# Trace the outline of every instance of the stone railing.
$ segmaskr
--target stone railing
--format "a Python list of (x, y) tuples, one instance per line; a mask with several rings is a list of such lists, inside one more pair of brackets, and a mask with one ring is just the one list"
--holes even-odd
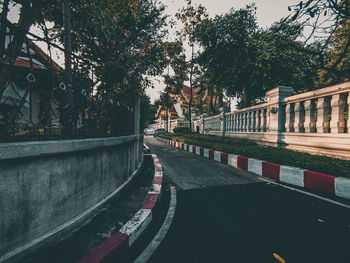
[(286, 147), (318, 154), (324, 154), (341, 158), (350, 159), (350, 122), (348, 121), (350, 100), (350, 82), (341, 84), (292, 96), (293, 88), (281, 86), (267, 92), (268, 101), (265, 103), (227, 113), (223, 112), (219, 115), (207, 118), (204, 115), (200, 124), (200, 129), (201, 133), (212, 134), (251, 139), (261, 143)]

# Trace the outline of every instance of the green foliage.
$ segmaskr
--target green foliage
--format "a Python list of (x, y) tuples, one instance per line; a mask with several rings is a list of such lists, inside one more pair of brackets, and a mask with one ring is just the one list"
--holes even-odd
[(140, 106), (140, 129), (143, 130), (150, 124), (153, 123), (157, 109), (155, 106), (151, 104), (149, 96), (148, 96), (145, 94), (144, 93), (141, 97)]
[(181, 133), (181, 134), (185, 133), (189, 133), (189, 128), (187, 127), (182, 126), (178, 126), (174, 128), (173, 131), (176, 135), (177, 134)]
[(206, 19), (196, 26), (194, 33), (195, 38), (204, 50), (198, 56), (197, 61), (202, 66), (202, 70), (207, 87), (220, 93), (225, 93), (230, 97), (239, 97), (239, 107), (245, 107), (260, 102), (265, 95), (266, 91), (280, 85), (292, 86), (298, 91), (302, 91), (311, 86), (316, 78), (317, 72), (315, 65), (317, 50), (305, 44), (298, 40), (302, 33), (302, 26), (296, 23), (290, 24), (283, 21), (273, 24), (269, 29), (259, 29), (257, 25), (256, 10), (255, 5), (248, 5), (247, 7), (239, 10), (231, 9), (229, 13), (217, 16), (213, 19)]
[[(161, 74), (166, 64), (163, 39), (166, 34), (166, 17), (164, 13), (164, 5), (157, 1), (147, 0), (143, 1), (137, 0), (69, 0), (71, 17), (72, 55), (74, 82), (72, 89), (74, 105), (74, 122), (82, 116), (84, 126), (80, 131), (104, 133), (124, 132), (121, 127), (129, 127), (132, 122), (131, 113), (136, 97), (143, 97), (145, 88), (152, 85), (148, 76), (153, 76)], [(60, 45), (64, 44), (63, 35), (62, 0), (32, 0), (28, 1), (17, 1), (21, 7), (19, 23), (16, 27), (22, 38), (26, 35), (30, 27), (35, 21), (43, 30), (44, 34), (52, 44)], [(3, 92), (3, 87), (2, 83), (6, 83), (9, 76), (1, 73), (0, 78), (0, 99)], [(19, 54), (23, 39), (19, 41), (17, 50), (12, 51), (14, 58)], [(147, 122), (148, 117), (142, 120)]]
[(163, 134), (158, 136), (168, 139), (170, 139), (206, 148), (243, 156), (262, 160), (301, 168), (337, 176), (347, 177), (350, 178), (350, 162), (348, 161), (322, 156), (313, 155), (281, 148), (259, 145), (252, 141), (233, 138), (205, 135), (191, 135)]

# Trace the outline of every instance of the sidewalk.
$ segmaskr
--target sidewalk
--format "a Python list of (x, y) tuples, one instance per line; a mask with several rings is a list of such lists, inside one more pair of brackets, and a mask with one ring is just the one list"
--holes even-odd
[(145, 155), (144, 162), (139, 172), (136, 176), (133, 182), (130, 183), (119, 197), (114, 198), (100, 213), (84, 226), (68, 237), (51, 246), (43, 248), (26, 257), (22, 262), (29, 263), (76, 263), (93, 249), (113, 235), (140, 209), (152, 183), (154, 176), (154, 169), (153, 160), (150, 155)]

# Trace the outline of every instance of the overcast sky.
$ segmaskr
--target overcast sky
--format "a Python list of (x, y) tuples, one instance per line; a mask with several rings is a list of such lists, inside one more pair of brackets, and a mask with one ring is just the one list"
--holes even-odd
[[(260, 27), (269, 27), (273, 23), (290, 14), (288, 10), (288, 6), (294, 4), (298, 2), (297, 0), (257, 0), (253, 1), (249, 0), (192, 0), (192, 5), (197, 5), (201, 4), (206, 7), (208, 13), (211, 18), (218, 14), (223, 14), (228, 12), (231, 8), (238, 9), (245, 7), (248, 4), (255, 2), (257, 7), (257, 15), (258, 23)], [(178, 9), (185, 5), (185, 0), (159, 0), (168, 7), (166, 11), (168, 15), (172, 16), (176, 13)], [(159, 92), (164, 89), (164, 85), (162, 82), (162, 78), (158, 77), (154, 82), (155, 89), (149, 88), (146, 92), (151, 98), (152, 103), (159, 97)]]

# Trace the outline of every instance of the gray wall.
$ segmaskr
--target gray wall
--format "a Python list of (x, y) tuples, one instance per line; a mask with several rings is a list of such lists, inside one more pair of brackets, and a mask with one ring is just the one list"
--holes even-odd
[(142, 147), (143, 136), (131, 136), (108, 138), (77, 140), (70, 140), (0, 144), (0, 263), (40, 245), (70, 229), (70, 231), (98, 211), (105, 202), (116, 193), (130, 180), (142, 161), (143, 156)]

